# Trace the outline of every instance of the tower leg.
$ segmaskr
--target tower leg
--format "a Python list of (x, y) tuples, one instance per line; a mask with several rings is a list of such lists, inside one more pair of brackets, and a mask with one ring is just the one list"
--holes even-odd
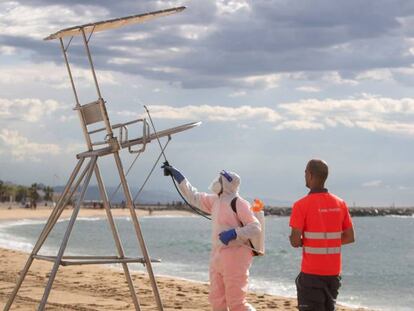
[(97, 161), (97, 157), (95, 156), (91, 158), (88, 167), (88, 171), (82, 189), (79, 199), (74, 209), (67, 228), (64, 236), (57, 256), (51, 272), (49, 278), (48, 282), (39, 306), (37, 311), (43, 311), (45, 307), (49, 295), (55, 278), (65, 250), (72, 230), (83, 200), (89, 183)]
[(145, 260), (147, 270), (152, 288), (155, 298), (157, 306), (159, 311), (163, 311), (163, 306), (153, 271), (151, 262), (145, 243), (139, 223), (137, 217), (129, 187), (126, 179), (121, 160), (118, 152), (115, 152), (114, 155), (118, 171), (129, 210), (130, 210), (131, 218), (133, 222), (139, 244)]
[[(74, 181), (85, 159), (80, 159), (77, 164), (72, 173), (68, 181), (60, 198), (48, 219), (48, 220), (43, 229), (24, 267), (21, 272), (18, 280), (3, 310), (8, 311), (13, 303), (14, 300), (30, 268), (32, 263), (33, 263), (34, 257), (40, 249), (56, 222), (64, 208), (68, 200), (64, 198), (67, 197), (68, 193), (71, 188)], [(78, 186), (83, 178), (82, 176), (77, 183)]]
[[(114, 219), (111, 210), (111, 204), (108, 199), (107, 193), (102, 179), (99, 168), (97, 163), (95, 170), (95, 174), (100, 191), (101, 197), (103, 201), (107, 216), (111, 229), (115, 243), (119, 257), (124, 258), (124, 252)], [(132, 279), (130, 273), (127, 263), (122, 263), (122, 265), (124, 272), (135, 308), (137, 311), (141, 310)]]
[[(49, 216), (50, 225), (46, 226), (45, 227), (42, 232), (39, 238), (44, 241), (43, 242), (42, 243), (38, 245), (36, 244), (34, 249), (36, 250), (36, 254), (43, 244), (43, 243), (51, 231), (63, 212), (67, 204), (74, 194), (83, 180), (85, 176), (89, 169), (89, 165), (87, 165), (79, 177), (70, 193), (68, 194), (69, 191), (64, 190), (64, 196), (62, 196), (58, 203), (56, 207), (57, 208), (56, 213), (51, 214), (50, 218)], [(69, 189), (67, 190), (70, 190), (70, 186)], [(83, 163), (83, 158), (82, 161)]]

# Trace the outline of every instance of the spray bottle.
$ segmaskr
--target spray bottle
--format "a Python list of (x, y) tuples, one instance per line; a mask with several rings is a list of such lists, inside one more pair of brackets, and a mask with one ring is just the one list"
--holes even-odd
[(253, 244), (253, 248), (255, 249), (255, 254), (258, 256), (263, 256), (265, 253), (265, 247), (264, 243), (265, 237), (265, 218), (263, 208), (264, 210), (264, 202), (259, 199), (254, 199), (254, 201), (252, 204), (251, 209), (254, 214), (254, 215), (258, 220), (260, 222), (261, 228), (261, 234), (256, 237), (251, 239), (251, 243)]

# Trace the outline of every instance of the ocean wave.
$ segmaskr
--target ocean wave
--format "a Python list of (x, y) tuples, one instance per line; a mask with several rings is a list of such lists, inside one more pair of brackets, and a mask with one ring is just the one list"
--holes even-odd
[(77, 220), (78, 220), (86, 222), (88, 221), (93, 222), (104, 220), (105, 220), (105, 218), (99, 217), (78, 217)]
[(403, 219), (407, 218), (409, 219), (414, 218), (414, 214), (412, 215), (388, 215), (384, 217), (397, 218), (405, 218)]
[[(339, 297), (338, 301), (337, 299), (337, 304), (341, 305), (345, 307), (354, 309), (371, 310), (367, 308), (362, 306), (358, 303), (354, 302), (352, 302), (358, 298), (352, 297), (343, 298), (345, 297)], [(377, 309), (374, 309), (379, 311), (383, 309), (381, 309), (375, 308)], [(338, 295), (341, 296), (341, 294)]]
[(13, 250), (21, 251), (27, 253), (31, 252), (34, 246), (31, 242), (23, 238), (16, 238), (15, 236), (5, 233), (0, 233), (0, 247)]
[[(37, 225), (41, 227), (45, 224), (45, 220), (29, 219), (20, 219), (22, 220), (8, 221), (0, 222), (0, 247), (3, 248), (19, 251), (27, 253), (31, 253), (38, 239), (38, 235), (32, 238), (30, 237), (19, 236), (8, 232), (8, 229), (15, 227)], [(51, 247), (43, 245), (41, 249), (42, 254), (51, 254), (56, 255), (59, 247)], [(59, 223), (64, 221), (66, 221), (62, 219), (57, 222)]]
[(161, 219), (169, 218), (167, 219), (175, 219), (180, 218), (178, 219), (187, 218), (200, 217), (202, 216), (194, 215), (150, 215), (152, 216), (147, 215), (146, 216), (142, 216), (139, 218), (150, 219), (154, 219), (154, 220), (162, 218)]
[[(143, 215), (145, 216), (140, 216), (136, 217), (140, 220), (144, 220), (147, 221), (153, 219), (153, 220), (164, 219), (181, 219), (185, 218), (200, 217), (196, 215), (151, 215)], [(116, 220), (127, 221), (131, 221), (131, 217), (129, 216), (115, 216), (114, 219)], [(106, 218), (102, 218), (100, 219), (104, 219)]]
[(26, 219), (19, 219), (21, 220), (17, 220), (0, 222), (0, 229), (3, 228), (8, 228), (17, 226), (32, 225), (38, 225), (45, 224), (45, 220)]
[[(30, 240), (26, 238), (19, 236), (14, 235), (0, 231), (0, 248), (2, 248), (19, 251), (26, 253), (30, 253), (33, 251), (35, 243), (37, 242), (37, 236), (35, 240)], [(60, 245), (51, 246), (43, 245), (39, 251), (42, 255), (51, 256), (56, 256), (58, 252)], [(91, 254), (84, 254), (86, 253), (81, 254), (75, 250), (67, 250), (64, 255), (93, 255)]]
[(257, 292), (280, 296), (292, 298), (296, 297), (296, 287), (294, 283), (294, 280), (290, 281), (276, 280), (267, 280), (260, 278), (255, 278), (254, 276), (250, 278), (249, 290)]
[[(4, 229), (18, 226), (35, 225), (45, 225), (47, 220), (35, 219), (20, 219), (20, 220), (0, 221), (0, 231), (3, 227)], [(59, 223), (61, 223), (69, 220), (67, 219), (60, 219), (56, 222)]]
[[(359, 303), (355, 302), (355, 300), (359, 300), (359, 298), (352, 296), (348, 297), (339, 297), (337, 304), (341, 305), (345, 307), (354, 309), (363, 310), (389, 311), (396, 311), (397, 309), (389, 308), (382, 306), (375, 305), (375, 303), (370, 305), (369, 307), (364, 306)], [(400, 311), (409, 311), (409, 309), (398, 309)], [(341, 296), (341, 294), (338, 295)]]

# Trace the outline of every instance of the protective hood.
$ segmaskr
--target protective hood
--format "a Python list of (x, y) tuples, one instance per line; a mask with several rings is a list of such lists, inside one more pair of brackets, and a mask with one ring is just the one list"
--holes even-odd
[(239, 175), (233, 172), (228, 172), (223, 170), (219, 174), (213, 181), (210, 186), (209, 189), (213, 192), (217, 194), (221, 193), (222, 192), (224, 194), (228, 194), (237, 195), (238, 193), (241, 180)]

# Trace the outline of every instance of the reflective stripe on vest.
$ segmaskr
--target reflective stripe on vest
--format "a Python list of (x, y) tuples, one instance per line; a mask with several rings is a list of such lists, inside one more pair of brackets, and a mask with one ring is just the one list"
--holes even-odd
[(304, 232), (304, 237), (308, 239), (340, 239), (342, 234), (342, 232)]
[(304, 246), (303, 249), (305, 253), (314, 254), (339, 254), (341, 251), (341, 247), (326, 247), (328, 248), (321, 247), (312, 247)]

